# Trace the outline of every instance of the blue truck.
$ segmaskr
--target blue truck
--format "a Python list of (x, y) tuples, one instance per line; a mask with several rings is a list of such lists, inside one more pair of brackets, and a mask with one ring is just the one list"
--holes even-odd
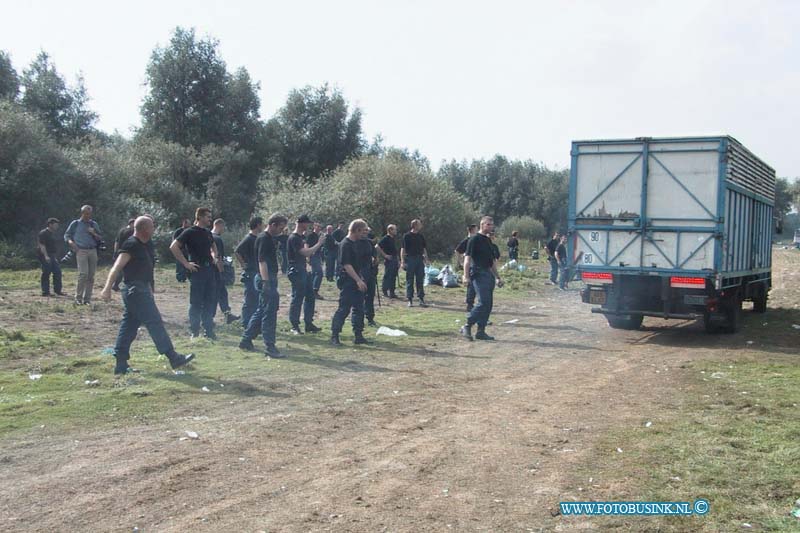
[(645, 316), (669, 319), (702, 319), (708, 332), (736, 332), (741, 326), (743, 301), (752, 301), (754, 312), (765, 313), (771, 282), (771, 257), (775, 187), (775, 171), (731, 136), (710, 137), (658, 138), (576, 141), (572, 143), (568, 219), (568, 253), (585, 285), (581, 292), (582, 302), (594, 305), (592, 312), (604, 314), (613, 329), (639, 329)]

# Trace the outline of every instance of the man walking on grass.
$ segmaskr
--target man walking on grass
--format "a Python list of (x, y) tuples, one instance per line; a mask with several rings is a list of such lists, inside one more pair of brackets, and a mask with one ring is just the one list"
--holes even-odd
[(78, 279), (75, 297), (75, 303), (79, 305), (90, 305), (98, 259), (97, 248), (102, 239), (99, 225), (92, 219), (93, 209), (89, 204), (81, 207), (80, 218), (72, 221), (64, 234), (64, 239), (68, 246), (75, 252), (78, 270)]
[(469, 239), (464, 260), (464, 283), (473, 285), (478, 301), (474, 307), (467, 315), (467, 322), (461, 329), (461, 335), (468, 340), (473, 341), (472, 326), (477, 324), (478, 330), (474, 338), (478, 340), (495, 340), (485, 332), (493, 306), (493, 295), (495, 284), (499, 287), (503, 287), (503, 282), (500, 278), (496, 268), (495, 251), (490, 236), (494, 229), (493, 217), (485, 216), (480, 220), (480, 232)]
[(59, 220), (55, 218), (49, 218), (47, 221), (47, 226), (39, 232), (38, 237), (37, 255), (40, 261), (42, 271), (40, 283), (41, 283), (41, 295), (47, 297), (51, 296), (50, 289), (50, 276), (52, 273), (53, 281), (53, 288), (56, 295), (62, 296), (66, 295), (62, 292), (62, 274), (59, 262), (57, 257), (57, 253), (55, 233), (58, 228)]

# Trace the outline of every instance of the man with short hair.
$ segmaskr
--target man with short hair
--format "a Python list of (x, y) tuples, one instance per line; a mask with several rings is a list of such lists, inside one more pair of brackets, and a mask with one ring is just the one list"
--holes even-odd
[(257, 239), (264, 230), (263, 218), (259, 217), (252, 217), (249, 222), (249, 232), (237, 246), (234, 252), (242, 270), (241, 281), (244, 287), (244, 295), (241, 314), (242, 327), (246, 328), (249, 324), (250, 318), (255, 312), (258, 306), (259, 291), (255, 288), (255, 277), (258, 272), (258, 259), (256, 255), (255, 244)]
[[(459, 264), (463, 264), (464, 258), (466, 252), (467, 244), (470, 238), (476, 234), (478, 226), (475, 224), (469, 224), (467, 228), (468, 230), (468, 234), (466, 238), (461, 241), (455, 249), (458, 259)], [(466, 296), (465, 300), (467, 312), (471, 311), (474, 306), (475, 296), (474, 288), (471, 283), (466, 285)]]
[[(222, 237), (226, 229), (226, 225), (223, 219), (219, 218), (213, 221), (212, 236), (217, 249), (218, 257), (222, 260), (218, 262), (218, 267), (214, 270), (217, 293), (217, 299), (220, 311), (222, 311), (225, 318), (225, 323), (230, 324), (241, 318), (233, 314), (229, 303), (229, 298), (224, 276), (224, 270), (225, 246)], [(214, 312), (216, 315), (216, 306)]]
[(276, 348), (276, 334), (277, 314), (279, 303), (278, 280), (278, 253), (275, 238), (283, 233), (284, 228), (288, 222), (287, 217), (275, 213), (269, 219), (266, 229), (258, 237), (255, 244), (255, 251), (258, 270), (254, 277), (254, 287), (259, 291), (259, 300), (258, 307), (252, 316), (239, 344), (239, 348), (248, 351), (254, 351), (253, 339), (261, 332), (265, 346), (265, 355), (272, 358), (281, 358), (286, 357)]
[(396, 287), (399, 265), (398, 255), (396, 243), (397, 227), (393, 224), (388, 224), (386, 233), (377, 245), (376, 249), (383, 258), (385, 270), (381, 289), (384, 296), (393, 299), (397, 298), (395, 291)]
[(518, 260), (519, 243), (518, 236), (518, 231), (513, 231), (510, 237), (507, 242), (507, 246), (509, 255), (509, 260)]
[(315, 308), (315, 298), (312, 281), (306, 269), (307, 259), (313, 255), (322, 246), (323, 242), (319, 240), (314, 246), (308, 247), (303, 235), (312, 221), (306, 213), (297, 218), (294, 231), (288, 238), (286, 247), (288, 258), (288, 276), (292, 287), (291, 300), (289, 310), (289, 318), (291, 325), (291, 334), (300, 335), (304, 333), (300, 328), (300, 315), (302, 310), (306, 333), (316, 333), (322, 329), (313, 324)]
[(363, 266), (363, 261), (367, 258), (359, 256), (357, 243), (368, 235), (368, 225), (363, 219), (356, 219), (350, 223), (348, 235), (341, 242), (339, 246), (339, 258), (338, 262), (341, 266), (338, 281), (340, 292), (338, 307), (332, 318), (331, 344), (335, 346), (341, 346), (339, 336), (348, 315), (352, 312), (352, 325), (355, 336), (354, 345), (372, 344), (363, 337), (364, 321), (364, 296), (367, 290), (367, 284), (359, 273)]
[(569, 263), (567, 257), (567, 236), (563, 234), (554, 254), (558, 264), (560, 276), (559, 279), (559, 289), (563, 291), (567, 289), (567, 285), (569, 272)]
[(326, 227), (326, 231), (324, 238), (325, 268), (325, 276), (327, 280), (331, 282), (334, 281), (334, 277), (336, 272), (336, 261), (338, 253), (338, 243), (333, 236), (333, 226), (329, 224)]
[(493, 306), (493, 293), (496, 281), (497, 287), (502, 287), (503, 283), (497, 271), (495, 251), (489, 235), (494, 231), (494, 222), (491, 216), (483, 216), (480, 223), (480, 231), (468, 241), (464, 262), (464, 284), (473, 283), (478, 302), (467, 315), (467, 321), (460, 331), (461, 335), (472, 342), (473, 338), (471, 328), (477, 323), (478, 331), (474, 338), (480, 340), (495, 340), (485, 332)]
[(185, 365), (194, 359), (194, 354), (183, 355), (176, 352), (165, 328), (152, 293), (153, 272), (155, 261), (151, 247), (147, 246), (155, 230), (152, 219), (146, 216), (139, 216), (134, 223), (134, 234), (119, 247), (117, 258), (109, 274), (100, 297), (107, 301), (111, 299), (111, 286), (121, 271), (125, 282), (122, 291), (124, 312), (114, 350), (116, 361), (114, 374), (121, 375), (136, 371), (129, 367), (130, 347), (135, 339), (140, 326), (145, 325), (159, 352), (167, 357), (172, 368), (176, 369)]
[(90, 205), (81, 206), (80, 218), (72, 221), (64, 234), (64, 239), (68, 246), (75, 252), (78, 270), (78, 279), (75, 297), (75, 303), (79, 305), (90, 305), (98, 259), (97, 248), (102, 239), (99, 225), (92, 219), (93, 209)]
[[(310, 282), (316, 299), (323, 300), (324, 298), (318, 293), (321, 287), (323, 276), (322, 258), (323, 250), (321, 246), (315, 253), (310, 256), (309, 261), (311, 268)], [(315, 246), (320, 240), (320, 232), (321, 226), (318, 222), (314, 222), (311, 230), (307, 231), (305, 235), (306, 242), (309, 247)]]
[(57, 257), (57, 253), (55, 233), (58, 228), (59, 220), (55, 218), (48, 218), (46, 227), (38, 233), (37, 255), (40, 262), (42, 271), (40, 282), (42, 296), (47, 297), (51, 296), (50, 289), (50, 276), (52, 273), (53, 281), (53, 287), (54, 293), (60, 296), (66, 295), (62, 292), (62, 274), (59, 262)]
[(560, 241), (560, 234), (556, 231), (550, 241), (548, 241), (545, 247), (548, 261), (550, 265), (550, 273), (549, 280), (550, 284), (555, 285), (558, 280), (559, 265), (555, 253)]
[(426, 248), (426, 242), (422, 232), (422, 222), (418, 219), (414, 219), (411, 223), (410, 231), (403, 236), (400, 258), (400, 267), (406, 270), (406, 297), (408, 301), (408, 307), (413, 307), (414, 288), (416, 284), (416, 289), (420, 307), (428, 307), (424, 300), (424, 288), (425, 266), (429, 265)]
[[(118, 257), (119, 249), (125, 241), (133, 235), (135, 218), (131, 218), (126, 225), (119, 231), (114, 244), (113, 257), (114, 261)], [(122, 273), (121, 271), (111, 289), (116, 292), (120, 290), (119, 285), (122, 279)]]
[[(213, 319), (217, 304), (216, 271), (221, 263), (221, 258), (218, 254), (213, 236), (209, 230), (213, 217), (210, 209), (202, 207), (196, 210), (195, 222), (193, 226), (182, 231), (170, 246), (170, 250), (178, 262), (182, 264), (189, 274), (190, 288), (189, 322), (191, 336), (196, 339), (199, 335), (201, 322), (207, 338), (211, 340), (216, 340)], [(188, 257), (184, 256), (183, 247), (187, 249)]]
[[(177, 229), (173, 231), (172, 238), (173, 241), (177, 239), (184, 230), (192, 226), (190, 218), (181, 218), (181, 225)], [(186, 282), (187, 278), (187, 273), (183, 265), (178, 261), (176, 261), (176, 280), (182, 283)], [(182, 248), (182, 253), (186, 254), (185, 248)]]

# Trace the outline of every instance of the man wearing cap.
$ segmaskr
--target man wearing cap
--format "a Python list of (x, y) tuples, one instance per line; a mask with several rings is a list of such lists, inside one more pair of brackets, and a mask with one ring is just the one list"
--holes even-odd
[[(311, 268), (310, 282), (312, 285), (315, 298), (320, 300), (324, 299), (319, 293), (323, 277), (322, 256), (324, 247), (320, 247), (315, 253), (310, 256), (309, 261)], [(318, 222), (314, 222), (312, 228), (305, 233), (306, 244), (310, 247), (314, 247), (320, 240), (320, 234), (321, 226)]]
[(75, 298), (76, 304), (90, 305), (98, 257), (97, 248), (102, 239), (99, 226), (92, 218), (93, 208), (89, 204), (81, 207), (80, 218), (72, 221), (65, 232), (64, 239), (68, 246), (75, 252), (78, 269), (78, 279)]
[(283, 233), (283, 229), (287, 224), (287, 218), (276, 213), (269, 218), (266, 230), (259, 235), (255, 243), (255, 251), (258, 270), (254, 277), (254, 287), (259, 291), (259, 301), (257, 309), (252, 316), (239, 344), (240, 349), (251, 351), (256, 350), (252, 342), (261, 332), (265, 346), (265, 355), (272, 358), (281, 358), (286, 357), (276, 348), (276, 334), (277, 314), (279, 302), (278, 281), (278, 253), (275, 238)]
[(341, 346), (339, 336), (347, 316), (352, 312), (352, 326), (355, 337), (354, 345), (371, 344), (363, 337), (364, 321), (364, 296), (367, 290), (367, 284), (358, 272), (364, 266), (360, 264), (366, 257), (359, 257), (359, 248), (357, 243), (368, 236), (368, 225), (363, 219), (356, 219), (350, 223), (348, 234), (339, 245), (339, 263), (341, 267), (337, 283), (340, 290), (338, 307), (332, 318), (331, 344), (335, 346)]
[(258, 271), (258, 260), (255, 250), (255, 244), (257, 239), (264, 230), (263, 218), (259, 217), (252, 217), (249, 222), (249, 232), (237, 246), (234, 252), (242, 270), (241, 281), (244, 287), (244, 295), (241, 315), (242, 325), (245, 329), (248, 325), (251, 317), (258, 307), (258, 302), (259, 292), (255, 286), (255, 276)]
[(58, 228), (59, 220), (55, 218), (48, 218), (46, 227), (38, 233), (38, 238), (37, 255), (40, 261), (42, 271), (40, 280), (42, 296), (48, 297), (51, 295), (50, 290), (50, 276), (52, 273), (54, 293), (63, 297), (62, 288), (62, 274), (59, 262), (57, 258), (57, 253), (55, 233)]
[(156, 306), (152, 291), (154, 263), (153, 249), (147, 245), (155, 230), (153, 220), (145, 215), (135, 219), (133, 235), (125, 241), (119, 249), (117, 258), (109, 274), (100, 297), (107, 301), (111, 299), (111, 288), (119, 273), (123, 274), (124, 283), (122, 294), (124, 312), (114, 350), (116, 361), (114, 373), (118, 375), (136, 371), (129, 367), (130, 347), (136, 337), (140, 326), (146, 327), (159, 352), (167, 357), (172, 368), (176, 369), (185, 365), (194, 359), (194, 354), (183, 355), (176, 352), (165, 328), (160, 313)]
[(397, 298), (395, 291), (399, 265), (396, 242), (397, 228), (394, 224), (388, 225), (386, 234), (379, 242), (376, 248), (377, 252), (383, 257), (385, 270), (381, 289), (384, 296), (393, 299)]
[(324, 237), (325, 267), (325, 276), (327, 280), (331, 282), (334, 281), (336, 263), (338, 252), (338, 243), (333, 236), (333, 225), (327, 225)]
[(311, 247), (307, 245), (303, 235), (313, 220), (306, 214), (302, 214), (297, 220), (294, 231), (289, 237), (286, 245), (288, 265), (288, 276), (292, 287), (291, 300), (289, 310), (289, 318), (291, 325), (291, 333), (295, 335), (304, 334), (300, 327), (300, 315), (302, 310), (306, 333), (314, 333), (322, 330), (313, 324), (315, 308), (315, 299), (312, 280), (308, 274), (306, 266), (308, 258), (312, 256), (323, 244), (321, 240)]

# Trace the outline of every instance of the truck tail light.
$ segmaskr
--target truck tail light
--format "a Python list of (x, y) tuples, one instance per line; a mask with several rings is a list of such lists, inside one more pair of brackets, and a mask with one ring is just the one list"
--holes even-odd
[(675, 276), (670, 278), (670, 286), (674, 288), (704, 289), (706, 284), (706, 279), (698, 277), (681, 277)]
[(609, 284), (613, 283), (613, 276), (611, 273), (599, 272), (583, 271), (581, 275), (583, 281), (588, 284)]

